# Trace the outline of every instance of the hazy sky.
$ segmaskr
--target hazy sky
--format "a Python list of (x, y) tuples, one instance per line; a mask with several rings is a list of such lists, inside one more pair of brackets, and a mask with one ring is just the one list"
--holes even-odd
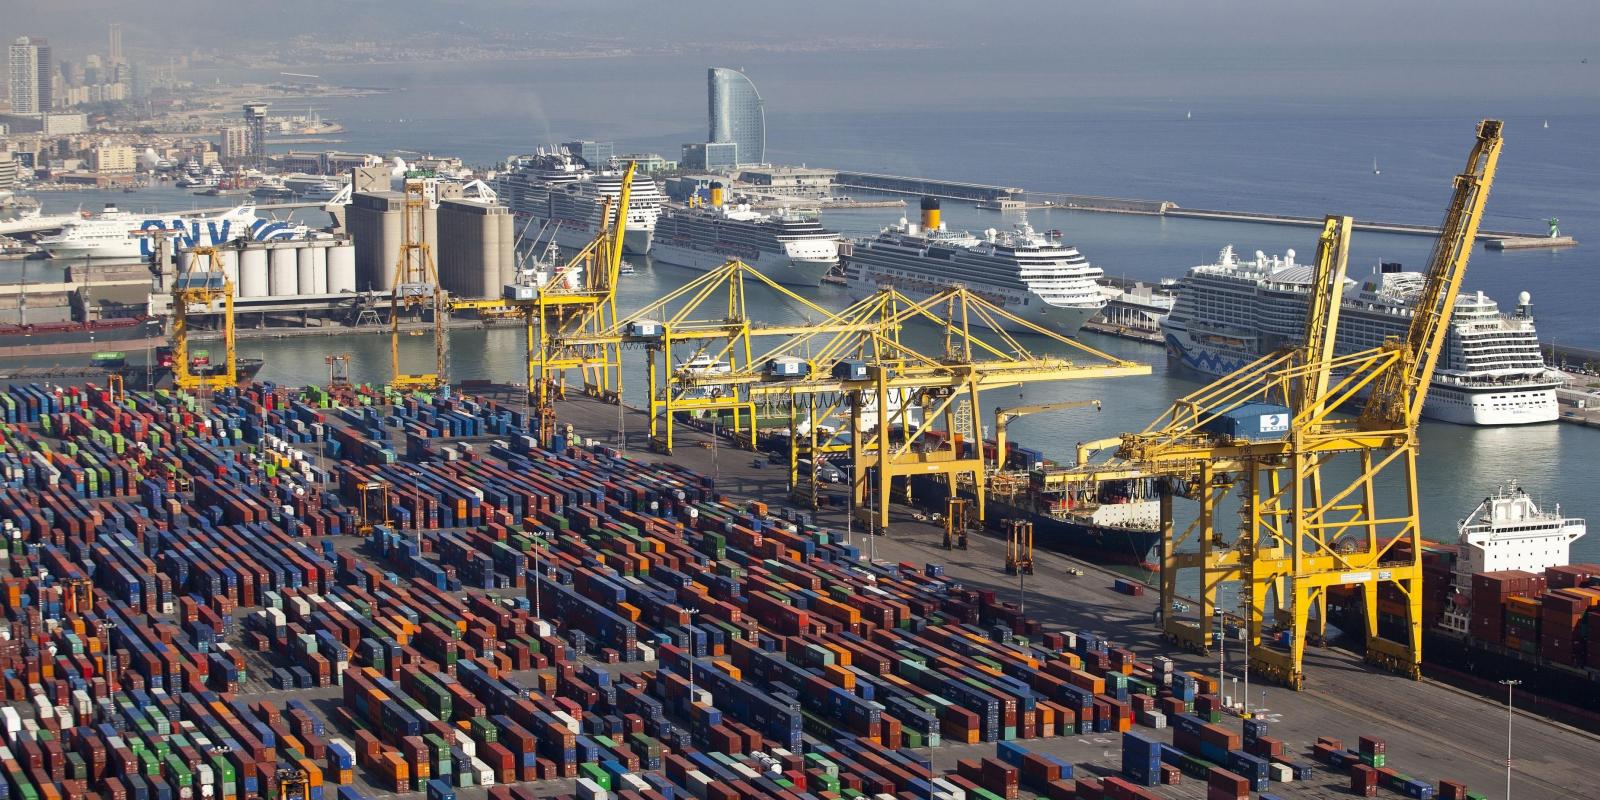
[(1589, 0), (1369, 0), (1321, 1), (1120, 0), (1111, 3), (1062, 0), (1003, 0), (985, 3), (948, 0), (743, 0), (337, 0), (271, 0), (265, 3), (235, 0), (7, 0), (0, 14), (0, 36), (8, 40), (25, 33), (73, 42), (104, 43), (106, 22), (122, 21), (128, 45), (149, 47), (163, 41), (183, 46), (224, 46), (229, 36), (273, 37), (320, 30), (334, 35), (389, 34), (416, 30), (584, 33), (697, 41), (859, 37), (917, 41), (931, 45), (980, 45), (1060, 49), (1062, 59), (1084, 52), (1201, 51), (1212, 49), (1245, 59), (1257, 47), (1334, 48), (1359, 53), (1376, 46), (1478, 48), (1489, 58), (1543, 47), (1569, 51), (1576, 58), (1600, 47), (1600, 4)]

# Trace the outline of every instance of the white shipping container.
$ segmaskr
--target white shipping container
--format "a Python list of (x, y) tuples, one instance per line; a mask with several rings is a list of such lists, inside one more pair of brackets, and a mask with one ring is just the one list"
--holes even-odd
[(0, 709), (0, 720), (3, 720), (3, 725), (5, 732), (9, 735), (15, 734), (21, 730), (22, 726), (22, 720), (20, 715), (14, 707), (9, 706)]
[(698, 770), (694, 770), (687, 773), (685, 777), (689, 785), (688, 787), (693, 795), (701, 800), (705, 800), (708, 796), (708, 787), (713, 781), (702, 772)]
[(468, 757), (476, 757), (476, 743), (462, 731), (456, 729), (453, 734), (457, 744)]
[(582, 800), (609, 800), (610, 794), (590, 778), (580, 778), (576, 784), (576, 795)]
[(496, 780), (493, 770), (483, 761), (473, 757), (471, 760), (472, 767), (478, 777), (478, 783), (483, 786), (490, 786), (495, 784)]

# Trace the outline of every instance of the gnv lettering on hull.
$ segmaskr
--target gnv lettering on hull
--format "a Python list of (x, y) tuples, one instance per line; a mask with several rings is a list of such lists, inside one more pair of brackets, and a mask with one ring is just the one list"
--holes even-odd
[[(145, 220), (140, 226), (141, 231), (160, 230), (170, 230), (178, 232), (174, 237), (176, 246), (190, 248), (197, 246), (221, 246), (236, 238), (246, 238), (257, 241), (263, 241), (292, 238), (295, 232), (283, 221), (256, 220), (250, 227), (248, 233), (234, 235), (236, 221), (227, 219), (205, 221), (203, 241), (201, 221), (176, 218), (169, 222), (157, 219)], [(143, 237), (140, 242), (141, 257), (149, 257), (154, 251), (153, 239)]]

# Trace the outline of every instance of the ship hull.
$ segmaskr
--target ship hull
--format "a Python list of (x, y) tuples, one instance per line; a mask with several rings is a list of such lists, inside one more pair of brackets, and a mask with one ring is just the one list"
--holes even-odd
[(27, 328), (8, 326), (0, 331), (0, 357), (10, 357), (88, 353), (99, 351), (154, 346), (164, 341), (163, 326), (158, 320), (128, 320), (128, 324), (57, 326), (44, 325)]
[[(547, 225), (554, 232), (547, 236), (546, 240), (553, 239), (558, 246), (570, 254), (574, 254), (591, 243), (598, 232), (592, 224), (570, 220), (562, 220), (554, 222), (535, 216), (533, 224), (540, 229)], [(646, 255), (652, 252), (654, 231), (653, 227), (642, 228), (630, 223), (624, 235), (623, 249), (625, 254), (634, 255)]]
[[(1430, 388), (1422, 412), (1424, 418), (1470, 426), (1501, 426), (1535, 424), (1557, 421), (1559, 415), (1554, 386), (1542, 383), (1526, 387), (1468, 388), (1436, 381)], [(1201, 342), (1185, 330), (1169, 329), (1165, 333), (1166, 349), (1170, 363), (1205, 375), (1222, 376), (1238, 370), (1257, 358), (1244, 349)]]
[(105, 259), (120, 259), (137, 260), (142, 258), (140, 240), (131, 238), (125, 241), (88, 244), (76, 244), (44, 245), (45, 251), (51, 258), (61, 260)]
[[(1121, 528), (1064, 520), (988, 497), (986, 518), (992, 528), (999, 530), (1004, 519), (1018, 518), (1030, 521), (1034, 527), (1034, 543), (1036, 547), (1065, 554), (1098, 564), (1135, 565), (1147, 563), (1160, 538), (1160, 531), (1132, 528)], [(937, 478), (914, 475), (910, 480), (913, 497), (930, 507), (940, 507), (948, 496), (948, 487)], [(958, 495), (971, 499), (973, 494), (961, 490)]]
[(736, 258), (780, 284), (795, 286), (817, 287), (837, 263), (836, 259), (815, 260), (791, 257), (785, 254), (762, 250), (757, 252), (754, 257), (711, 251), (699, 250), (668, 242), (656, 241), (651, 255), (655, 261), (705, 272), (711, 271)]

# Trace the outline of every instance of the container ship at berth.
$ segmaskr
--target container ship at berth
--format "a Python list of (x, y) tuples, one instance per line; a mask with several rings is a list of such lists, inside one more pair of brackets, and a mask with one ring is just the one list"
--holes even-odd
[[(173, 387), (174, 352), (170, 346), (163, 345), (153, 348), (153, 358), (149, 364), (128, 364), (125, 352), (106, 349), (93, 352), (88, 363), (44, 366), (0, 363), (0, 385), (17, 385), (33, 383), (54, 385), (93, 384), (105, 386), (111, 376), (120, 376), (128, 389), (169, 389)], [(223, 367), (221, 353), (214, 356), (205, 348), (195, 347), (191, 349), (191, 372), (200, 375), (217, 374)], [(265, 365), (265, 360), (260, 358), (236, 357), (237, 383), (242, 387), (250, 384)], [(117, 342), (106, 342), (106, 347), (116, 346)]]
[(748, 205), (724, 203), (722, 184), (713, 182), (707, 206), (665, 209), (658, 221), (652, 255), (656, 261), (708, 272), (736, 258), (773, 280), (784, 285), (814, 287), (838, 267), (840, 235), (821, 226), (816, 214), (784, 210), (770, 215), (752, 210)]
[[(1600, 564), (1570, 564), (1570, 545), (1586, 534), (1586, 520), (1562, 516), (1559, 504), (1546, 511), (1526, 491), (1514, 485), (1485, 498), (1458, 526), (1454, 542), (1425, 542), (1423, 556), (1424, 660), (1432, 666), (1484, 682), (1485, 687), (1508, 678), (1524, 681), (1521, 688), (1594, 714), (1600, 714)], [(1385, 584), (1378, 595), (1379, 629), (1395, 637), (1403, 633), (1404, 598)], [(1360, 630), (1359, 604), (1351, 593), (1335, 590), (1329, 604), (1339, 607), (1347, 629)]]
[[(986, 230), (982, 236), (948, 230), (941, 221), (938, 200), (923, 197), (920, 224), (901, 219), (897, 225), (882, 229), (878, 236), (852, 242), (844, 268), (845, 281), (853, 296), (864, 297), (889, 284), (910, 297), (921, 299), (955, 285), (963, 285), (1018, 318), (1057, 334), (1072, 335), (1103, 310), (1108, 301), (1097, 282), (1104, 274), (1073, 247), (1062, 242), (1060, 231), (1037, 232), (1024, 220), (1011, 231)], [(1009, 331), (1027, 331), (1026, 327), (1004, 319), (994, 320)]]
[[(533, 228), (542, 232), (539, 237), (539, 244), (552, 243), (575, 251), (588, 245), (597, 235), (606, 197), (616, 201), (620, 196), (624, 173), (611, 167), (595, 170), (565, 152), (548, 153), (541, 151), (533, 155), (516, 157), (509, 162), (507, 170), (496, 177), (494, 188), (513, 214), (532, 221)], [(651, 251), (663, 197), (654, 180), (637, 174), (631, 186), (623, 252), (635, 255), (645, 255)]]
[(143, 347), (158, 343), (163, 336), (163, 326), (160, 320), (143, 316), (105, 319), (91, 322), (62, 322), (21, 325), (0, 325), (0, 356), (32, 356), (90, 353), (109, 349)]
[[(1170, 361), (1209, 375), (1225, 375), (1279, 348), (1296, 345), (1302, 337), (1313, 266), (1296, 263), (1292, 249), (1281, 258), (1257, 252), (1253, 260), (1238, 259), (1230, 245), (1222, 250), (1217, 263), (1192, 267), (1180, 284), (1177, 302), (1161, 325)], [(1544, 365), (1527, 292), (1522, 293), (1515, 315), (1502, 314), (1493, 300), (1478, 291), (1456, 297), (1448, 340), (1423, 409), (1423, 416), (1466, 425), (1506, 425), (1551, 422), (1558, 418), (1556, 392), (1561, 380)], [(1390, 337), (1404, 337), (1414, 314), (1413, 306), (1424, 284), (1423, 274), (1403, 271), (1399, 264), (1383, 263), (1364, 281), (1347, 281), (1336, 343), (1337, 353), (1346, 354), (1377, 347)]]
[[(994, 483), (986, 497), (988, 522), (998, 530), (1008, 518), (1026, 519), (1034, 524), (1034, 545), (1102, 564), (1138, 565), (1150, 568), (1151, 553), (1159, 542), (1159, 486), (1153, 478), (1067, 486), (1045, 486), (1044, 471), (1059, 466), (1045, 459), (1041, 452), (1008, 441), (1005, 467), (1016, 474), (1026, 473), (1026, 479)], [(928, 508), (941, 509), (949, 492), (942, 478), (913, 475), (910, 485), (913, 496)], [(997, 457), (995, 440), (984, 442), (984, 458), (993, 464)], [(925, 434), (936, 447), (942, 440), (942, 433), (931, 431)], [(957, 493), (970, 499), (973, 493), (963, 487)]]

